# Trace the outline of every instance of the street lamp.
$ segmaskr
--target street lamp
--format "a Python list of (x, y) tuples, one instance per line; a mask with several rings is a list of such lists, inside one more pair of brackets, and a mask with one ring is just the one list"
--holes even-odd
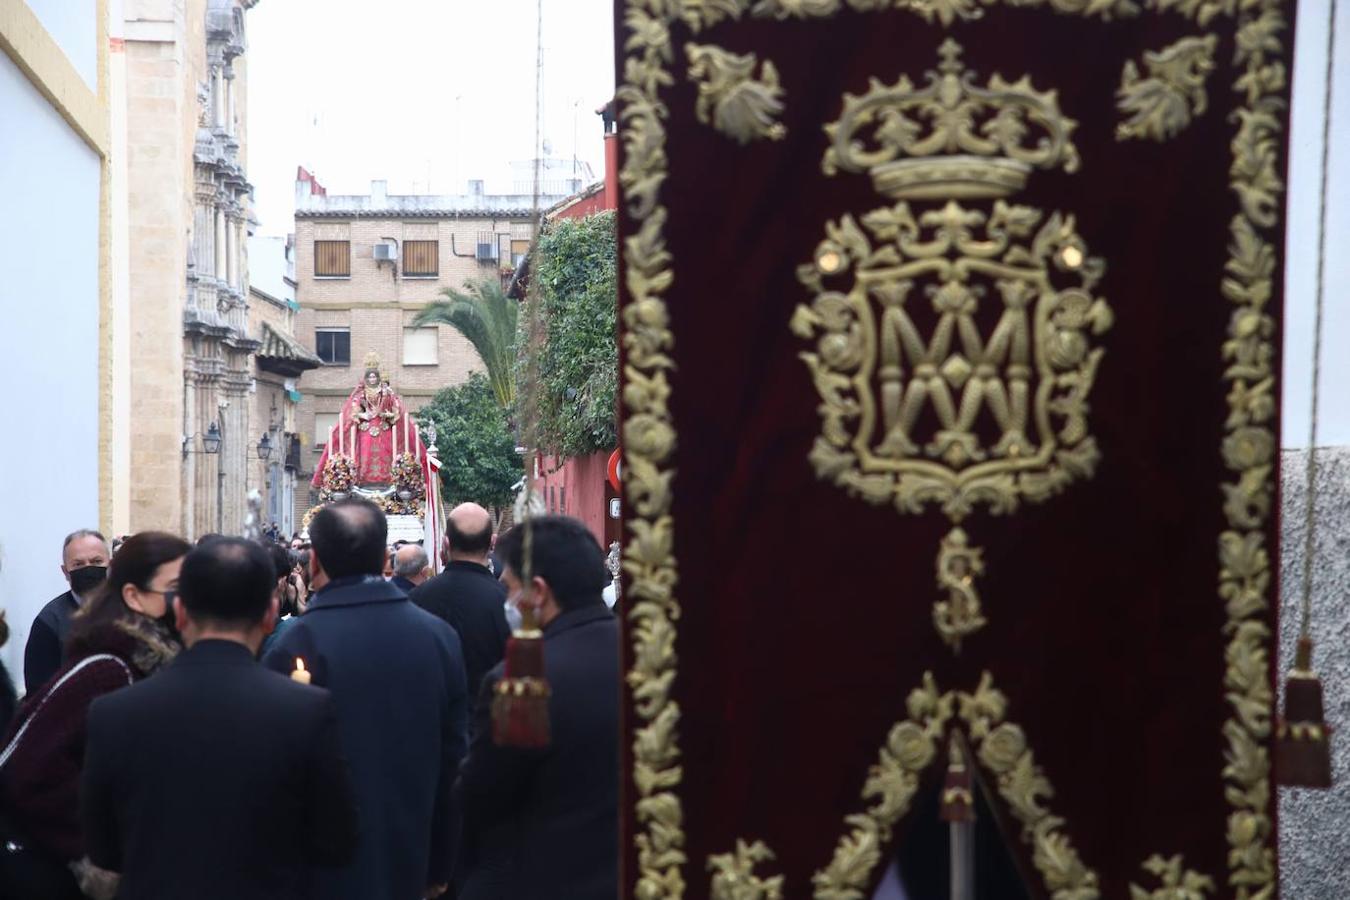
[(259, 459), (265, 461), (269, 459), (272, 448), (269, 435), (265, 432), (257, 446), (257, 454)]
[(222, 441), (221, 433), (217, 423), (212, 422), (209, 427), (207, 432), (203, 437), (203, 446), (206, 453), (214, 455), (219, 453)]

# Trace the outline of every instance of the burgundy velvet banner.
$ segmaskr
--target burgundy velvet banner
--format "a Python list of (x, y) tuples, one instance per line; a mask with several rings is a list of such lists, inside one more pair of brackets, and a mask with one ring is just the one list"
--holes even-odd
[(624, 398), (626, 703), (623, 862), (625, 898), (867, 898), (914, 828), (922, 798), (943, 784), (957, 733), (1031, 896), (1067, 900), (1133, 897), (1210, 879), (1216, 897), (1273, 897), (1277, 891), (1270, 727), (1273, 714), (1279, 337), (1284, 168), (1294, 8), (1277, 0), (1184, 3), (813, 0), (617, 0), (623, 190), (621, 330)]

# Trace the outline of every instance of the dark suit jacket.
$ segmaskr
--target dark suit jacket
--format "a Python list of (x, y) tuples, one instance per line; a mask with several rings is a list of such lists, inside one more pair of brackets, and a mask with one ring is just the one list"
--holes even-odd
[(313, 683), (330, 689), (336, 706), (343, 749), (350, 763), (361, 817), (361, 841), (354, 861), (339, 871), (317, 873), (317, 895), (326, 900), (419, 900), (428, 885), (448, 882), (454, 841), (452, 807), (453, 783), (466, 746), (467, 699), (461, 642), (449, 626), (410, 603), (402, 592), (378, 576), (337, 579), (312, 597), (306, 612), (281, 635), (264, 659), (265, 666), (289, 673), (300, 656), (313, 674)]
[(482, 565), (464, 561), (453, 561), (438, 575), (419, 586), (409, 596), (414, 603), (449, 623), (459, 635), (464, 651), (470, 697), (476, 699), (483, 678), (492, 667), (502, 660), (510, 632), (505, 615), (506, 588)]
[(593, 605), (560, 615), (544, 629), (546, 675), (552, 690), (550, 705), (551, 745), (542, 751), (498, 747), (492, 742), (489, 696), (504, 670), (500, 664), (487, 675), (474, 718), (472, 743), (457, 785), (465, 814), (459, 900), (613, 900), (618, 894), (619, 699), (620, 695), (619, 634), (617, 621), (598, 596)]
[(356, 840), (356, 815), (349, 776), (340, 752), (332, 699), (327, 692), (292, 682), (258, 666), (246, 646), (227, 641), (207, 640), (194, 645), (154, 677), (96, 700), (89, 709), (87, 749), (81, 787), (81, 816), (87, 852), (96, 865), (122, 873), (119, 900), (186, 898), (223, 900), (308, 897), (309, 867), (337, 865), (352, 856)]
[(71, 618), (80, 607), (72, 591), (67, 591), (48, 602), (35, 618), (25, 647), (24, 664), (24, 678), (27, 693), (33, 693), (55, 674), (62, 665), (64, 644), (70, 628)]

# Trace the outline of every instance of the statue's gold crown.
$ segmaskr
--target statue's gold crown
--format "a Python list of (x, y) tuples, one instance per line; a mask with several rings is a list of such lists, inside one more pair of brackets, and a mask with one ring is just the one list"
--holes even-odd
[(895, 199), (1006, 197), (1023, 188), (1032, 168), (1077, 170), (1080, 156), (1069, 138), (1077, 123), (1060, 112), (1056, 91), (1036, 92), (1027, 76), (1011, 84), (995, 73), (984, 87), (975, 84), (975, 73), (963, 67), (961, 45), (949, 37), (938, 50), (941, 61), (936, 69), (926, 72), (927, 85), (918, 88), (904, 75), (892, 86), (873, 79), (867, 92), (860, 96), (845, 94), (842, 116), (824, 128), (831, 141), (823, 160), (824, 173), (869, 172), (878, 191)]
[(364, 359), (364, 370), (368, 371), (372, 370), (381, 371), (381, 360), (376, 352), (372, 351), (367, 353)]

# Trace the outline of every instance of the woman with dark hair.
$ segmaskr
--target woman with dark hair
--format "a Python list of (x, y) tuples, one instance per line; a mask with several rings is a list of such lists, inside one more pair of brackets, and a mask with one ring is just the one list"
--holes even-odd
[(307, 607), (308, 589), (305, 578), (301, 573), (301, 560), (303, 556), (306, 569), (308, 553), (292, 551), (273, 543), (266, 548), (272, 557), (277, 576), (276, 594), (278, 601), (278, 619), (272, 633), (266, 637), (259, 650), (259, 660), (269, 651), (283, 631), (294, 624)]
[(0, 750), (0, 805), (7, 821), (0, 824), (14, 834), (1, 834), (0, 854), (24, 854), (24, 859), (0, 860), (0, 878), (21, 870), (25, 884), (0, 884), (0, 895), (32, 898), (38, 900), (109, 896), (115, 891), (115, 878), (90, 866), (85, 855), (78, 814), (78, 785), (84, 757), (86, 716), (94, 699), (143, 679), (169, 662), (181, 647), (171, 626), (179, 569), (191, 545), (176, 536), (160, 532), (142, 532), (127, 539), (112, 560), (106, 581), (73, 619), (66, 649), (66, 663), (50, 680), (30, 693), (18, 711)]

